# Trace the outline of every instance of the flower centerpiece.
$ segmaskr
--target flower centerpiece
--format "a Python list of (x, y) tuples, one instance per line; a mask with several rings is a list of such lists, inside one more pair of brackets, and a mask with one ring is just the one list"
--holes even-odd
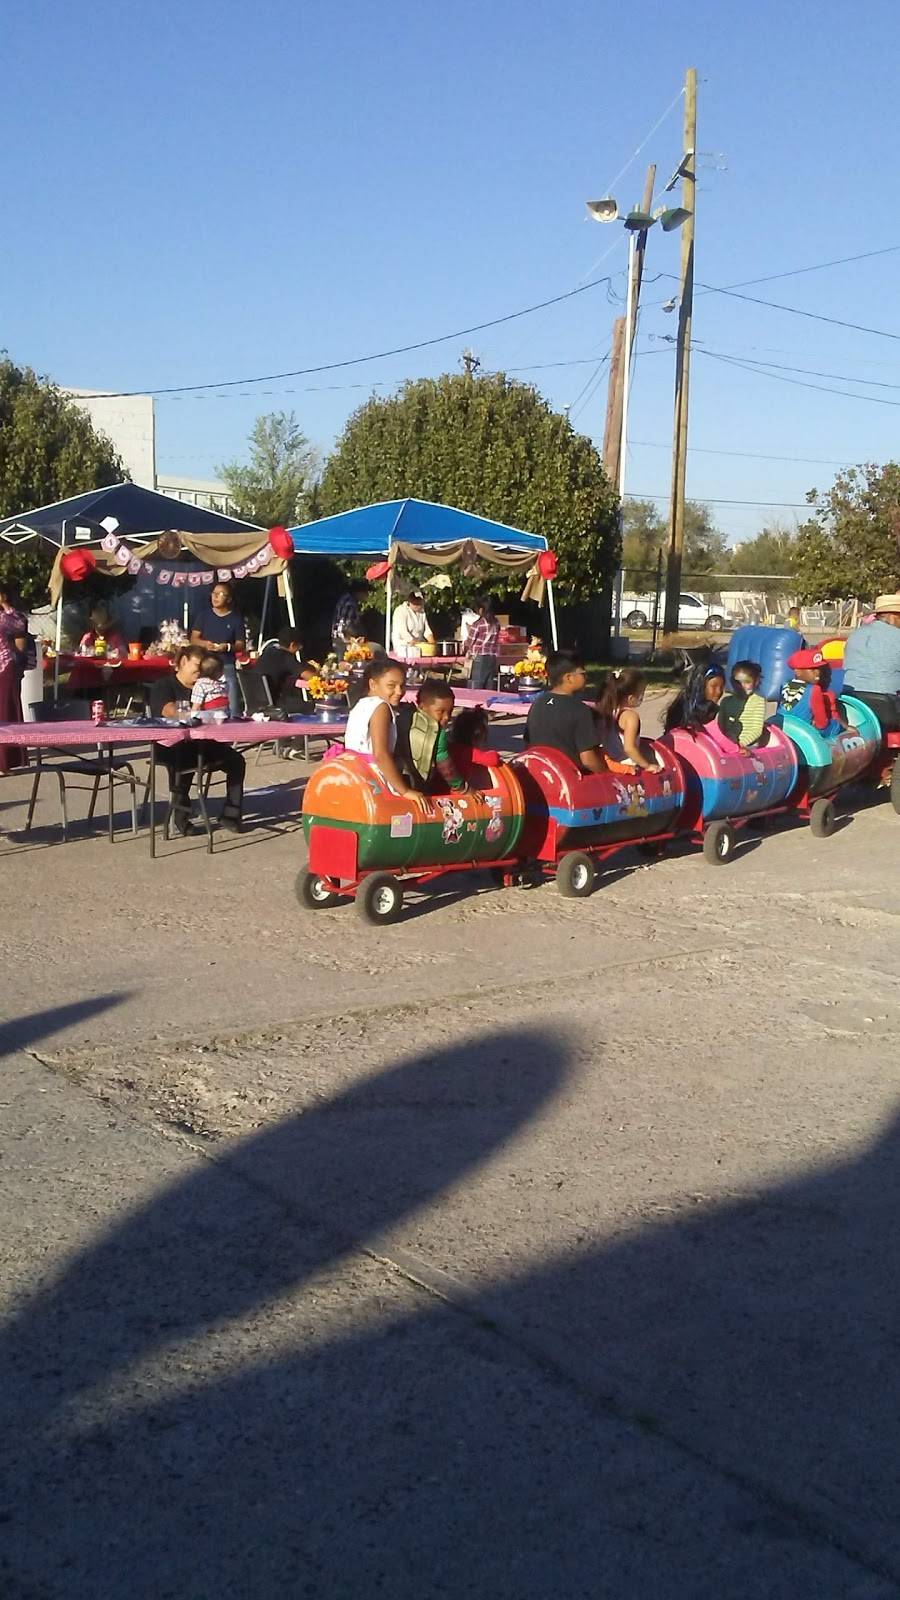
[(345, 663), (356, 664), (361, 664), (373, 659), (373, 648), (365, 638), (350, 638), (345, 648), (343, 659)]
[(330, 710), (335, 710), (341, 707), (348, 688), (348, 678), (341, 674), (336, 655), (331, 652), (322, 663), (310, 662), (313, 672), (306, 682), (307, 691), (320, 707)]
[(544, 687), (547, 677), (546, 660), (539, 640), (532, 640), (524, 657), (513, 666), (513, 674), (517, 681), (517, 687), (524, 689), (539, 689)]

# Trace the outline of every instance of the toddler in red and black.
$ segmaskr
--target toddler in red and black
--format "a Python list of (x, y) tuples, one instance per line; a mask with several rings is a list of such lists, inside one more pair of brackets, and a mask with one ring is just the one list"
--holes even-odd
[(452, 761), (461, 778), (470, 787), (478, 777), (478, 769), (495, 768), (502, 764), (499, 753), (485, 747), (488, 733), (488, 713), (481, 707), (461, 709), (454, 719), (449, 730), (448, 739)]
[(827, 738), (835, 737), (847, 724), (847, 717), (838, 697), (829, 686), (831, 669), (821, 650), (813, 648), (797, 650), (789, 657), (788, 666), (795, 675), (781, 693), (781, 708), (807, 718), (817, 730)]

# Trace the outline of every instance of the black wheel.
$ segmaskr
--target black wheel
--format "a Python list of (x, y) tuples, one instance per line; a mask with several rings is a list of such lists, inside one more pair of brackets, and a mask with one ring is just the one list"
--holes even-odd
[(343, 897), (330, 888), (328, 879), (304, 869), (297, 876), (295, 890), (298, 901), (306, 909), (315, 910), (339, 905)]
[(403, 889), (398, 879), (390, 873), (374, 873), (365, 879), (357, 892), (356, 901), (357, 911), (365, 921), (378, 925), (392, 923), (399, 917), (403, 902)]
[(722, 631), (724, 625), (723, 620), (720, 616), (714, 615), (709, 615), (706, 626), (709, 631), (716, 632)]
[(727, 821), (717, 821), (710, 824), (705, 831), (703, 841), (703, 852), (706, 862), (713, 865), (723, 864), (731, 858), (735, 842), (734, 830)]
[(590, 856), (583, 852), (572, 852), (563, 856), (557, 865), (556, 879), (557, 889), (561, 896), (569, 898), (587, 897), (592, 891), (595, 877), (594, 865)]
[(624, 620), (625, 626), (635, 629), (640, 629), (648, 626), (648, 618), (641, 610), (634, 610), (627, 615)]
[(900, 814), (900, 758), (896, 759), (892, 768), (889, 789), (891, 803), (896, 811)]
[(810, 811), (810, 829), (814, 836), (821, 837), (828, 837), (834, 832), (837, 822), (837, 818), (834, 806), (831, 800), (825, 799), (819, 799), (814, 802)]

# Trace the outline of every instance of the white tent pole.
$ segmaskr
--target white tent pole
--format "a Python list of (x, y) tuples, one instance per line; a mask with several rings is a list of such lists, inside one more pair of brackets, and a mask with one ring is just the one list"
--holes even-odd
[(283, 571), (284, 586), (285, 598), (289, 622), (292, 628), (296, 628), (296, 621), (292, 583), (289, 562), (286, 562)]
[(558, 650), (558, 636), (556, 612), (552, 581), (548, 580), (546, 584), (547, 597), (549, 609), (551, 630), (551, 637), (554, 650)]
[[(63, 609), (63, 576), (60, 570), (60, 588), (56, 611), (55, 649), (54, 674), (54, 704), (58, 703), (60, 682), (60, 656), (62, 637)], [(65, 522), (64, 519), (61, 523), (61, 549), (65, 548)]]
[(266, 578), (261, 613), (259, 632), (257, 644), (257, 649), (261, 650), (265, 634), (265, 627), (269, 605), (271, 591), (272, 579), (271, 575)]
[(385, 638), (385, 649), (390, 654), (391, 640), (391, 621), (393, 586), (393, 568), (389, 567), (386, 582)]

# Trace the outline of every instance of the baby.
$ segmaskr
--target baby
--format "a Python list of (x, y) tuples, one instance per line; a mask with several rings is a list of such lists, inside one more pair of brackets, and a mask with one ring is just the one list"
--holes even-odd
[(194, 686), (191, 695), (191, 707), (192, 715), (217, 712), (228, 713), (229, 707), (228, 689), (224, 679), (224, 665), (220, 654), (212, 653), (204, 656), (201, 663), (200, 676)]

